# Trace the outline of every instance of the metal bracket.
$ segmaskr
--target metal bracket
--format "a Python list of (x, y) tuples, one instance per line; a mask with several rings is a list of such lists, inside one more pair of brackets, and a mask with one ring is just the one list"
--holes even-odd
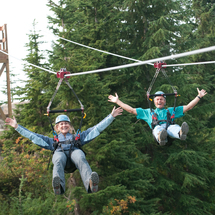
[(154, 63), (154, 67), (159, 69), (163, 68), (167, 68), (164, 66), (167, 65), (166, 63), (162, 61), (157, 61), (159, 62)]
[[(71, 73), (67, 71), (66, 68), (61, 68), (59, 72), (57, 72), (57, 78), (65, 78), (65, 76), (66, 75)], [(70, 76), (67, 76), (66, 78), (70, 78)]]

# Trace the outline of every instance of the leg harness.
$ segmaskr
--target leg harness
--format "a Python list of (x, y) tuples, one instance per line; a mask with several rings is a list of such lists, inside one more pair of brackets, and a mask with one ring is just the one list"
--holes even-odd
[[(54, 149), (53, 154), (55, 153), (56, 149), (61, 148), (63, 152), (64, 152), (67, 157), (67, 161), (66, 166), (64, 170), (65, 173), (72, 173), (77, 169), (75, 165), (72, 161), (71, 159), (71, 155), (74, 149), (74, 147), (79, 149), (83, 151), (85, 155), (86, 155), (86, 154), (82, 148), (81, 149), (80, 134), (78, 134), (75, 138), (73, 134), (72, 136), (74, 137), (72, 139), (64, 141), (57, 141), (55, 140), (53, 144)], [(62, 146), (62, 144), (70, 144), (69, 154), (69, 158), (67, 155), (64, 150)]]

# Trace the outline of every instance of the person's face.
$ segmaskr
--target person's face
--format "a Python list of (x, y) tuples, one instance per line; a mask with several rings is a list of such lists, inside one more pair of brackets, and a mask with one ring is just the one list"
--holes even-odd
[(154, 103), (156, 107), (160, 109), (164, 108), (164, 107), (166, 103), (166, 99), (162, 96), (156, 96), (154, 99)]
[(68, 133), (70, 130), (70, 123), (65, 121), (61, 121), (63, 122), (59, 122), (57, 125), (57, 128), (59, 132), (60, 132), (64, 135)]

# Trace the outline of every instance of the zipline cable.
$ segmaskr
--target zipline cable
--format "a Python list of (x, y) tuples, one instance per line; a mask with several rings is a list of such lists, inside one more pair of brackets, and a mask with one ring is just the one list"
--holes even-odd
[[(25, 62), (25, 64), (30, 65), (32, 66), (40, 69), (46, 71), (50, 73), (56, 74), (57, 73), (44, 68), (38, 66), (27, 62)], [(1, 53), (2, 51), (2, 53), (7, 55), (17, 60), (22, 61), (24, 61), (20, 59), (8, 54), (9, 53), (3, 52), (5, 51), (0, 50)]]
[[(66, 39), (62, 37), (55, 35), (53, 36), (57, 37), (58, 37), (58, 38), (74, 44), (77, 45), (90, 49), (92, 49), (92, 50), (100, 52), (111, 55), (122, 58), (133, 61), (140, 62), (144, 62), (142, 61), (131, 58), (120, 55), (105, 51), (101, 50), (88, 46), (75, 42), (71, 40)], [(153, 64), (149, 63), (148, 64), (153, 66)], [(49, 32), (45, 32), (47, 33), (51, 34)]]
[(187, 56), (192, 55), (198, 54), (206, 52), (213, 51), (215, 50), (215, 46), (211, 46), (211, 47), (204, 48), (196, 50), (183, 53), (179, 54), (173, 55), (168, 56), (154, 59), (141, 62), (134, 63), (118, 66), (112, 67), (101, 69), (89, 71), (84, 72), (74, 73), (66, 75), (65, 76), (65, 77), (69, 76), (73, 76), (80, 75), (96, 73), (108, 71), (112, 70), (116, 70), (125, 68), (129, 68), (130, 67), (143, 65), (149, 63), (160, 61), (162, 61), (170, 59), (174, 59)]
[[(129, 64), (113, 67), (103, 69), (88, 71), (86, 72), (74, 73), (67, 75), (64, 76), (72, 76), (88, 74), (101, 72), (113, 70), (121, 69), (130, 67), (135, 66), (143, 65), (149, 63), (158, 61), (163, 60), (173, 59), (196, 54), (212, 51), (214, 51), (215, 50), (215, 46), (211, 46), (211, 47), (200, 49), (192, 51), (170, 56), (159, 58), (154, 59), (145, 61), (138, 61), (138, 63)], [(183, 64), (179, 64), (165, 65), (167, 67), (182, 66), (191, 65), (206, 64), (215, 63), (215, 61), (208, 61), (206, 62), (200, 62)], [(38, 66), (27, 62), (24, 62), (28, 65), (30, 65), (32, 66), (48, 72), (51, 73), (55, 74), (57, 73), (44, 68)], [(24, 61), (11, 55), (1, 50), (0, 51), (0, 52), (20, 61)], [(152, 65), (154, 64), (149, 64)]]
[(210, 64), (215, 63), (215, 61), (207, 61), (205, 62), (198, 62), (192, 63), (178, 64), (165, 65), (165, 67), (169, 67), (180, 66), (196, 65), (206, 64)]

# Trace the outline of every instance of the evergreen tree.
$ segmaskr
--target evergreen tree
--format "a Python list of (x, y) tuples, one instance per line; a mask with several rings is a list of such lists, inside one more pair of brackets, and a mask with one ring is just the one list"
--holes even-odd
[[(40, 198), (44, 190), (50, 190), (51, 192), (50, 172), (47, 172), (47, 163), (50, 153), (44, 150), (42, 150), (37, 146), (27, 139), (21, 136), (12, 128), (9, 129), (7, 129), (2, 137), (1, 146), (3, 159), (0, 163), (0, 199), (4, 201), (5, 205), (0, 207), (9, 209), (1, 211), (4, 214), (15, 214), (20, 213), (20, 208), (17, 208), (16, 200), (13, 201), (13, 197), (18, 196), (20, 179), (22, 175), (28, 181), (22, 185), (23, 195), (24, 200), (28, 192), (33, 198)], [(48, 121), (44, 114), (46, 111), (46, 106), (51, 96), (50, 95), (53, 91), (50, 85), (50, 78), (49, 74), (42, 72), (38, 69), (33, 68), (29, 66), (25, 66), (25, 70), (28, 78), (25, 87), (17, 87), (16, 94), (20, 96), (22, 101), (24, 100), (28, 102), (24, 105), (19, 105), (19, 109), (16, 110), (16, 118), (19, 123), (32, 131), (45, 134), (49, 134)], [(40, 66), (44, 65), (43, 57), (39, 50), (39, 40), (40, 36), (36, 32), (35, 28), (36, 24), (34, 20), (33, 27), (34, 30), (29, 35), (29, 42), (27, 45), (29, 53), (26, 59), (28, 63), (31, 63)], [(11, 209), (9, 205), (13, 205)], [(52, 91), (48, 92), (50, 88)]]
[[(78, 171), (66, 176), (68, 180), (65, 196), (58, 196), (54, 197), (51, 193), (50, 172), (45, 173), (45, 160), (47, 160), (47, 151), (41, 151), (29, 141), (10, 130), (6, 134), (2, 145), (5, 159), (0, 168), (6, 167), (6, 171), (1, 171), (0, 187), (5, 189), (1, 191), (0, 200), (9, 199), (9, 203), (15, 207), (10, 207), (10, 212), (17, 212), (15, 203), (9, 196), (18, 196), (19, 179), (22, 175), (21, 169), (25, 169), (29, 186), (23, 185), (22, 210), (27, 214), (34, 212), (44, 214), (50, 211), (54, 214), (64, 213), (87, 214), (190, 214), (214, 214), (214, 174), (215, 170), (214, 159), (214, 78), (213, 65), (166, 69), (171, 81), (181, 95), (178, 99), (177, 105), (185, 105), (197, 95), (196, 87), (207, 89), (208, 93), (193, 110), (189, 111), (183, 118), (177, 120), (177, 125), (186, 120), (191, 128), (187, 140), (183, 142), (179, 140), (170, 141), (166, 146), (160, 147), (153, 139), (151, 131), (145, 122), (137, 121), (133, 115), (124, 112), (122, 116), (117, 118), (102, 134), (91, 143), (83, 147), (93, 171), (97, 171), (100, 177), (99, 192), (92, 194), (87, 194), (83, 186)], [(140, 60), (155, 58), (213, 45), (213, 4), (209, 1), (111, 1), (93, 1), (83, 0), (77, 1), (61, 0), (56, 3), (50, 0), (48, 5), (55, 15), (49, 18), (51, 28), (55, 34), (82, 44)], [(145, 65), (118, 71), (81, 76), (75, 76), (68, 79), (71, 85), (84, 105), (87, 116), (84, 120), (82, 131), (93, 126), (105, 117), (111, 110), (113, 105), (107, 102), (107, 95), (117, 92), (122, 101), (134, 107), (149, 108), (145, 97), (148, 86), (155, 72), (154, 66)], [(72, 73), (126, 64), (132, 62), (127, 60), (89, 50), (59, 39), (53, 45), (53, 52), (50, 52), (50, 62), (53, 71), (57, 71), (64, 66)], [(58, 80), (52, 75), (45, 73), (37, 74), (39, 70), (26, 67), (29, 76), (28, 87), (24, 98), (30, 101), (27, 111), (26, 106), (20, 114), (19, 121), (25, 126), (37, 125), (35, 131), (42, 133), (46, 127), (46, 123), (42, 124), (41, 131), (35, 115), (36, 111), (47, 112), (42, 107), (40, 98), (43, 98), (43, 103), (48, 104)], [(63, 83), (55, 99), (53, 108), (76, 108), (80, 106), (70, 89)], [(30, 37), (29, 49), (28, 62), (41, 66), (42, 59), (38, 53), (38, 34), (33, 34), (37, 37)], [(207, 61), (213, 59), (213, 52), (169, 61), (168, 64), (179, 62)], [(160, 73), (151, 93), (161, 90), (171, 93), (171, 87)], [(75, 128), (78, 128), (80, 117), (79, 113), (70, 113), (69, 115)], [(173, 106), (173, 98), (167, 97), (167, 106)], [(38, 179), (33, 178), (31, 174), (37, 170)], [(40, 113), (41, 123), (45, 121)], [(33, 196), (26, 196), (27, 190)], [(9, 208), (6, 203), (0, 207)], [(33, 47), (37, 47), (37, 52), (35, 52)]]
[[(10, 71), (10, 86), (11, 98), (11, 102), (15, 101), (14, 100), (14, 95), (16, 95), (15, 90), (16, 92), (16, 88), (15, 84), (17, 80), (15, 80), (17, 75), (12, 72), (14, 71)], [(7, 99), (7, 84), (5, 80), (4, 83), (0, 86), (2, 86), (1, 92), (6, 96)], [(3, 101), (5, 100), (1, 100), (0, 102), (0, 106), (1, 105), (8, 102), (6, 101), (8, 100)], [(6, 74), (6, 71), (5, 72)]]
[(17, 121), (24, 126), (28, 126), (29, 125), (34, 126), (35, 132), (42, 133), (49, 130), (49, 122), (46, 116), (43, 115), (46, 113), (46, 107), (47, 107), (52, 94), (53, 94), (55, 85), (52, 84), (51, 77), (50, 73), (44, 71), (40, 69), (34, 67), (28, 64), (28, 63), (33, 64), (40, 67), (48, 68), (47, 62), (45, 64), (45, 59), (42, 52), (40, 50), (40, 45), (45, 42), (39, 39), (43, 37), (37, 33), (36, 28), (36, 23), (34, 19), (33, 25), (33, 29), (29, 35), (29, 43), (26, 43), (26, 47), (28, 48), (28, 56), (24, 59), (27, 63), (24, 67), (25, 72), (28, 80), (24, 81), (26, 86), (17, 88), (16, 94), (20, 97), (20, 101), (26, 101), (26, 103), (18, 107), (22, 110), (17, 118)]
[[(111, 126), (91, 144), (87, 145), (88, 158), (93, 169), (98, 171), (102, 181), (99, 187), (103, 189), (94, 196), (79, 194), (79, 201), (81, 210), (94, 211), (95, 214), (101, 212), (103, 206), (108, 204), (112, 198), (123, 199), (126, 195), (134, 196), (138, 199), (129, 211), (151, 214), (161, 211), (167, 213), (175, 210), (169, 202), (177, 201), (176, 197), (167, 198), (171, 193), (173, 183), (177, 188), (177, 183), (168, 175), (169, 167), (165, 163), (172, 153), (181, 152), (182, 148), (179, 141), (168, 149), (158, 147), (153, 141), (150, 129), (143, 123), (134, 124), (136, 120), (130, 115), (126, 113), (115, 122), (116, 126)], [(128, 1), (98, 2), (80, 1), (76, 2), (68, 1), (59, 1), (59, 6), (50, 1), (49, 7), (56, 13), (55, 18), (49, 17), (51, 22), (55, 24), (51, 26), (54, 33), (79, 43), (123, 55), (141, 60), (149, 59), (171, 54), (173, 49), (177, 51), (176, 42), (183, 18), (183, 3), (178, 1), (160, 2), (147, 2), (137, 1), (133, 3)], [(72, 81), (79, 85), (77, 80), (81, 80), (81, 86), (85, 89), (85, 83), (96, 76), (96, 85), (104, 84), (101, 92), (92, 94), (94, 99), (90, 103), (94, 109), (99, 111), (88, 113), (89, 97), (84, 97), (85, 109), (90, 117), (87, 122), (89, 126), (101, 113), (101, 106), (104, 113), (107, 105), (106, 98), (101, 97), (117, 91), (123, 101), (135, 107), (147, 108), (147, 104), (144, 98), (148, 85), (154, 74), (155, 70), (152, 66), (147, 65), (116, 72), (110, 72), (82, 77), (73, 77)], [(55, 46), (51, 61), (53, 65), (61, 63), (72, 67), (72, 71), (77, 72), (114, 66), (130, 62), (112, 56), (108, 56), (59, 40)], [(159, 88), (170, 91), (170, 87), (163, 78), (159, 78), (153, 90), (155, 91)], [(90, 84), (86, 91), (82, 90), (80, 96), (84, 93), (89, 96)], [(93, 105), (99, 95), (100, 106)], [(73, 191), (76, 197), (80, 191), (77, 187)], [(122, 185), (128, 188), (126, 192), (118, 185)], [(189, 25), (183, 24), (184, 28)], [(63, 32), (58, 30), (63, 28)], [(181, 35), (186, 34), (181, 31)]]

